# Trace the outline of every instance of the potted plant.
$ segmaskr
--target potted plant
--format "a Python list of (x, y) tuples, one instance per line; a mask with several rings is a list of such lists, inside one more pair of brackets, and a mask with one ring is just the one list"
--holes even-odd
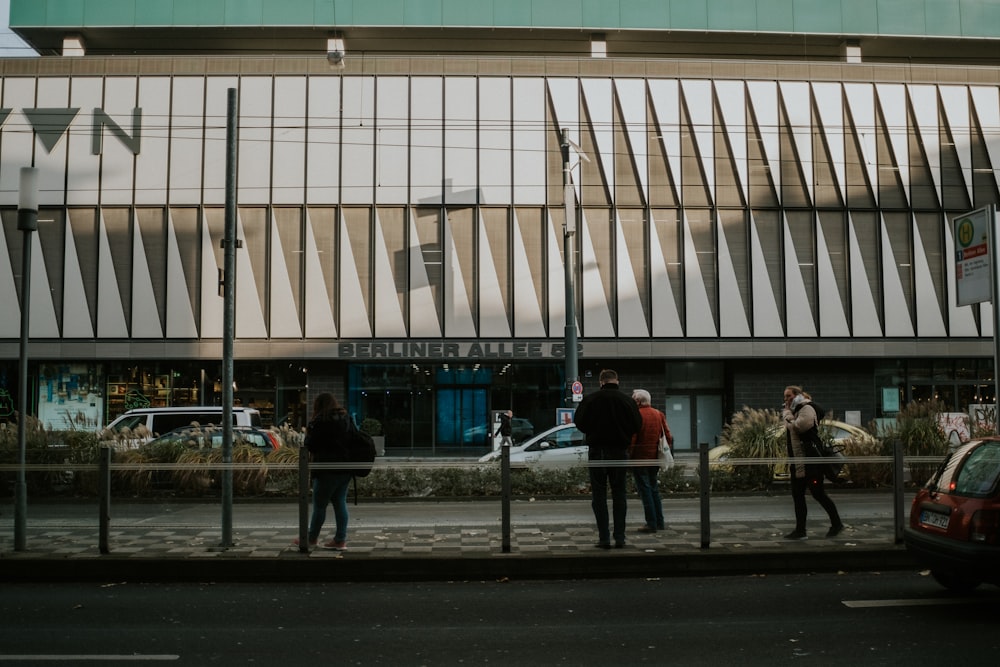
[(379, 420), (370, 417), (363, 419), (358, 429), (371, 436), (374, 442), (377, 454), (382, 457), (385, 453), (385, 438), (383, 434), (382, 424)]

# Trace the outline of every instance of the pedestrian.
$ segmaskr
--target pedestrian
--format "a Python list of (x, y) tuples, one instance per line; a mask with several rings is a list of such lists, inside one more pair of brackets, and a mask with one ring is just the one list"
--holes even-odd
[[(626, 495), (626, 470), (627, 452), (633, 436), (642, 427), (642, 419), (635, 401), (619, 390), (619, 378), (614, 370), (606, 369), (601, 371), (599, 378), (600, 390), (585, 396), (576, 409), (574, 420), (577, 428), (585, 434), (585, 443), (588, 447), (589, 471), (592, 496), (592, 507), (596, 521), (599, 540), (596, 547), (610, 549), (612, 536), (616, 548), (625, 547)], [(609, 485), (612, 494), (613, 530), (609, 530), (607, 494)]]
[(644, 533), (654, 533), (658, 530), (665, 530), (665, 524), (661, 498), (658, 487), (659, 462), (658, 457), (659, 442), (661, 435), (665, 435), (668, 445), (672, 447), (673, 438), (666, 420), (665, 414), (652, 406), (650, 393), (644, 389), (635, 389), (631, 395), (638, 407), (643, 424), (633, 438), (628, 457), (633, 463), (632, 471), (637, 491), (643, 506), (645, 523), (638, 531)]
[[(786, 540), (807, 540), (806, 524), (807, 510), (805, 495), (807, 489), (828, 514), (831, 524), (826, 536), (832, 538), (839, 534), (844, 528), (836, 506), (831, 498), (825, 493), (822, 466), (802, 463), (792, 463), (790, 477), (796, 524), (794, 530), (785, 536)], [(786, 430), (786, 448), (789, 459), (800, 459), (806, 456), (802, 441), (802, 434), (812, 428), (818, 427), (817, 413), (811, 404), (811, 397), (798, 386), (787, 386), (783, 395), (784, 403), (782, 415)]]
[[(347, 501), (348, 488), (353, 475), (349, 470), (325, 469), (315, 469), (311, 471), (312, 483), (313, 509), (308, 530), (309, 546), (316, 546), (326, 518), (327, 505), (332, 503), (336, 524), (336, 530), (333, 538), (323, 544), (321, 548), (339, 551), (347, 550), (346, 540), (349, 517)], [(347, 444), (347, 435), (350, 417), (330, 392), (324, 392), (317, 395), (314, 401), (312, 418), (307, 427), (305, 442), (312, 463), (342, 463), (350, 460)]]
[(494, 440), (498, 434), (502, 437), (500, 446), (511, 446), (512, 442), (511, 438), (512, 430), (511, 419), (513, 414), (511, 410), (507, 410), (499, 414), (499, 424), (493, 435)]

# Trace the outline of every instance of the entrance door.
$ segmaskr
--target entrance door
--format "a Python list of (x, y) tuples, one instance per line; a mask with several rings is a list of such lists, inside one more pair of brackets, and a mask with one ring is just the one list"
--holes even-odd
[(472, 388), (440, 388), (437, 392), (437, 420), (436, 429), (438, 445), (446, 447), (460, 447), (467, 446), (481, 449), (487, 441), (490, 424), (487, 406), (487, 390), (484, 386)]
[(685, 395), (668, 395), (665, 400), (665, 415), (673, 436), (675, 450), (686, 451), (696, 451), (699, 443), (704, 442), (713, 448), (717, 443), (723, 427), (722, 406), (722, 396), (717, 394), (689, 394)]

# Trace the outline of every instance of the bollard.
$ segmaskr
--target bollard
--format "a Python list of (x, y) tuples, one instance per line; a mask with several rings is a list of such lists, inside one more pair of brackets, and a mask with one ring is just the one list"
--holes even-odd
[(895, 544), (899, 544), (903, 542), (904, 525), (905, 520), (904, 509), (904, 465), (903, 444), (901, 440), (895, 439), (893, 442), (893, 489), (894, 511)]
[(99, 504), (99, 552), (103, 555), (109, 554), (110, 499), (111, 495), (111, 477), (110, 472), (111, 448), (107, 446), (100, 447), (98, 482)]
[(505, 441), (501, 446), (501, 488), (502, 510), (502, 553), (510, 553), (511, 549), (511, 529), (510, 516), (511, 494), (510, 465), (510, 445)]
[(298, 483), (299, 481), (299, 551), (307, 554), (309, 550), (308, 527), (309, 491), (310, 490), (309, 477), (309, 454), (307, 449), (303, 444), (299, 450)]
[(710, 489), (711, 484), (708, 451), (708, 443), (699, 443), (700, 481), (700, 503), (701, 525), (701, 547), (706, 549), (710, 546), (711, 534), (710, 509), (709, 507)]

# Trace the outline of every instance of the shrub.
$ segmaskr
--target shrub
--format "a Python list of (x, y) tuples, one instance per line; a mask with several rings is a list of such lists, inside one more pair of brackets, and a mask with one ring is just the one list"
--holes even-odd
[[(779, 415), (775, 410), (744, 407), (741, 411), (736, 413), (724, 427), (720, 439), (720, 445), (729, 446), (728, 457), (733, 458), (777, 458), (785, 455), (785, 432)], [(730, 486), (754, 489), (768, 487), (773, 477), (775, 464), (759, 465), (733, 466), (731, 470), (713, 470), (713, 488), (718, 488), (717, 484), (722, 486), (724, 491)]]
[(288, 446), (286, 441), (286, 445), (267, 454), (266, 461), (273, 464), (284, 465), (293, 464), (293, 468), (268, 469), (265, 490), (269, 493), (280, 496), (295, 496), (298, 492), (298, 466), (300, 447)]
[[(943, 458), (949, 447), (949, 440), (938, 419), (938, 414), (946, 410), (942, 402), (935, 400), (928, 401), (915, 401), (908, 404), (897, 414), (896, 421), (883, 431), (883, 455), (893, 456), (894, 442), (901, 441), (904, 456), (913, 456)], [(939, 460), (932, 463), (914, 463), (909, 465), (911, 483), (922, 485), (933, 473), (939, 464)]]

